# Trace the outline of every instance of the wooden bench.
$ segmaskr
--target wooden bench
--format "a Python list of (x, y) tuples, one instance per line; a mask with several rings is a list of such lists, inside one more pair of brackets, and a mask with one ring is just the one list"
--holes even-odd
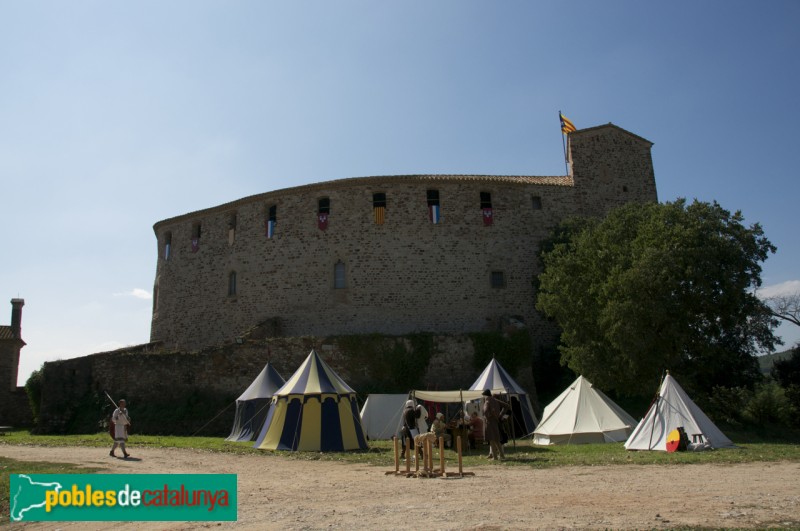
[(10, 426), (0, 426), (0, 435), (4, 435), (9, 432), (14, 428)]

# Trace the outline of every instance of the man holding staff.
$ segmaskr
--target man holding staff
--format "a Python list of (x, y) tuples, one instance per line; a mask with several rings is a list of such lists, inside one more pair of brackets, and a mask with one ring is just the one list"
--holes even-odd
[(118, 406), (112, 415), (112, 421), (114, 425), (114, 443), (109, 455), (113, 457), (116, 457), (115, 451), (118, 446), (121, 448), (124, 458), (127, 458), (131, 455), (126, 452), (126, 444), (128, 436), (128, 427), (131, 423), (127, 408), (126, 407), (126, 399), (121, 399)]

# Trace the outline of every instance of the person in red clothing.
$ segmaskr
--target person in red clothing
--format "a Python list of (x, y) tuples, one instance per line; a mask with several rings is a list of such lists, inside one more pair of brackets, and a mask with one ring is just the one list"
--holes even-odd
[(468, 438), (470, 446), (470, 449), (475, 449), (484, 443), (484, 423), (482, 418), (478, 415), (477, 411), (473, 411), (468, 422), (469, 428)]

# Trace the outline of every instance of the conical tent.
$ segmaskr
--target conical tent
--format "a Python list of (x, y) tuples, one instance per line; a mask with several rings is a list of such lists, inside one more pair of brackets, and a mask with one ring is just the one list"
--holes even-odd
[(254, 447), (264, 449), (302, 451), (341, 451), (367, 448), (358, 410), (355, 392), (313, 350), (298, 369), (274, 395), (269, 413)]
[(402, 394), (370, 394), (362, 407), (360, 414), (363, 429), (368, 439), (373, 440), (389, 439), (398, 434), (402, 421), (403, 406), (408, 399), (408, 393)]
[(622, 442), (626, 440), (636, 424), (636, 420), (627, 413), (581, 375), (555, 399), (545, 407), (542, 420), (534, 433), (533, 443), (541, 445)]
[(225, 440), (230, 441), (253, 441), (259, 433), (265, 421), (273, 394), (286, 382), (268, 362), (259, 374), (245, 391), (237, 398), (235, 419), (231, 433)]
[(672, 376), (667, 374), (660, 388), (658, 396), (643, 419), (639, 423), (625, 444), (625, 448), (629, 450), (667, 450), (667, 438), (671, 431), (679, 427), (683, 427), (690, 440), (699, 440), (702, 435), (703, 442), (707, 442), (714, 448), (734, 447), (733, 444), (716, 426), (691, 399)]
[(471, 386), (469, 390), (478, 391), (503, 389), (508, 396), (512, 406), (514, 417), (514, 431), (516, 436), (526, 436), (533, 432), (538, 422), (527, 393), (508, 373), (497, 361), (493, 358), (481, 374)]

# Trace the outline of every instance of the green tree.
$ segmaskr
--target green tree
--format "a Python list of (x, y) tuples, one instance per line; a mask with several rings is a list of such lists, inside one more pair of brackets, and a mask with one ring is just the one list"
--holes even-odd
[(555, 230), (553, 239), (542, 246), (541, 257), (543, 265), (536, 308), (557, 322), (562, 330), (560, 350), (562, 362), (600, 387), (633, 394), (652, 392), (664, 368), (679, 376), (685, 388), (710, 390), (716, 385), (728, 387), (752, 386), (760, 376), (754, 354), (777, 343), (772, 331), (778, 322), (752, 291), (760, 285), (761, 264), (774, 249), (758, 224), (745, 227), (741, 213), (731, 214), (716, 203), (678, 201), (664, 204), (631, 204), (612, 211), (605, 219), (566, 223)]
[(800, 427), (800, 342), (794, 346), (791, 356), (784, 360), (779, 360), (775, 362), (771, 373), (772, 376), (785, 391), (786, 396), (791, 406), (792, 410), (790, 417), (791, 423), (795, 426)]

